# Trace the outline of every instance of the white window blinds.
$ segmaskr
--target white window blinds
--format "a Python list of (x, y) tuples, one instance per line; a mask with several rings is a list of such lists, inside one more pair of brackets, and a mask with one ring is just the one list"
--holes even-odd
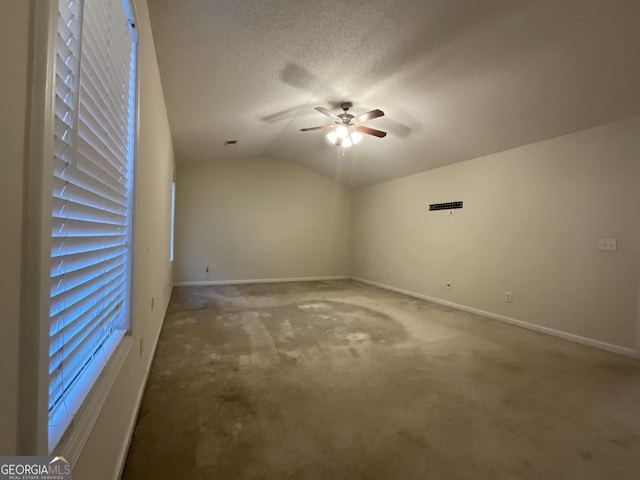
[(55, 139), (52, 224), (49, 373), (49, 450), (56, 445), (129, 326), (130, 254), (135, 95), (136, 38), (128, 5), (121, 0), (59, 0), (59, 12), (55, 88)]

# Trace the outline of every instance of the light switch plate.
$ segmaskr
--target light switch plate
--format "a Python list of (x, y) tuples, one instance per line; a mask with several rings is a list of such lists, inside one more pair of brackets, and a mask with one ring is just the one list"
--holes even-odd
[(616, 251), (617, 249), (617, 240), (614, 238), (601, 238), (603, 239), (599, 239), (599, 251)]

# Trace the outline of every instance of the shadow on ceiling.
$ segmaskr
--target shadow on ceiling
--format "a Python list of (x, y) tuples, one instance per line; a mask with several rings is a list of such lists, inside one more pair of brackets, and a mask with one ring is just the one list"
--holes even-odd
[[(340, 98), (338, 94), (324, 81), (310, 72), (300, 65), (289, 63), (280, 71), (280, 78), (282, 82), (295, 88), (303, 90), (313, 95), (318, 91), (325, 91), (332, 100), (324, 99), (323, 106), (327, 106), (331, 110), (340, 110), (342, 102), (350, 100), (347, 98)], [(304, 104), (285, 109), (263, 117), (259, 120), (269, 123), (275, 123), (287, 120), (295, 117), (301, 109), (310, 108), (315, 107), (309, 104)], [(410, 135), (413, 130), (412, 128), (391, 118), (385, 113), (385, 129), (395, 136), (405, 138)], [(356, 103), (355, 110), (356, 114), (361, 113)]]

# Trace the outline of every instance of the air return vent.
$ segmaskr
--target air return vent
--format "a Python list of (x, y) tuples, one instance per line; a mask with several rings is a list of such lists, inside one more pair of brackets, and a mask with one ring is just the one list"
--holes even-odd
[(461, 201), (453, 201), (455, 202), (438, 203), (429, 205), (429, 211), (445, 210), (458, 209), (463, 208), (463, 202)]

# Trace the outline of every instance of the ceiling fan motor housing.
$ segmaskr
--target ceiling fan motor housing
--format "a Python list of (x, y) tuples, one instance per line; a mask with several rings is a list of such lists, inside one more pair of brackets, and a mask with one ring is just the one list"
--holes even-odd
[(354, 117), (354, 115), (348, 114), (347, 111), (353, 106), (352, 102), (343, 102), (342, 104), (341, 102), (341, 107), (344, 111), (344, 113), (336, 115), (342, 119), (342, 123), (346, 125), (349, 125), (351, 121)]
[(342, 119), (342, 123), (348, 125), (354, 117), (353, 115), (345, 113), (342, 114), (336, 115)]

